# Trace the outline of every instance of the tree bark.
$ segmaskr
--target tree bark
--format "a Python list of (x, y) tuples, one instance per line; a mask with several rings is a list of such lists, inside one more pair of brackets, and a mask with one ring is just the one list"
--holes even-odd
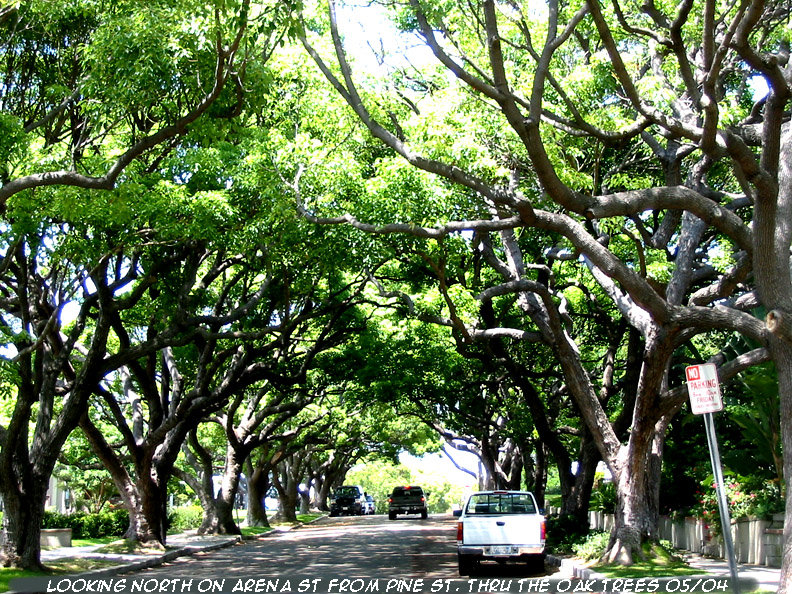
[(4, 489), (3, 538), (3, 567), (15, 567), (43, 572), (40, 556), (41, 549), (40, 542), (41, 526), (45, 507), (46, 489), (42, 490), (40, 484), (49, 484), (40, 480), (26, 481), (31, 488), (23, 497), (14, 496), (8, 497), (8, 493)]
[(792, 441), (792, 344), (784, 341), (771, 340), (771, 348), (778, 373), (781, 415), (782, 439), (784, 458), (785, 498), (785, 520), (784, 524), (782, 558), (779, 587), (779, 594), (792, 594), (792, 487)]
[(240, 460), (239, 456), (247, 457), (242, 453), (238, 452), (229, 444), (227, 448), (226, 460), (219, 490), (215, 499), (216, 521), (211, 527), (210, 532), (217, 534), (232, 534), (238, 535), (242, 532), (234, 520), (233, 513), (236, 498), (238, 491), (241, 472), (244, 460)]
[(591, 439), (590, 434), (585, 431), (581, 444), (577, 472), (573, 475), (574, 479), (571, 483), (567, 482), (566, 487), (566, 492), (562, 491), (562, 500), (561, 515), (572, 515), (580, 525), (588, 525), (588, 519), (589, 503), (596, 475), (596, 468), (601, 459), (597, 446)]
[[(154, 478), (150, 469), (139, 473), (136, 482), (140, 505), (134, 512), (141, 515), (144, 521), (140, 522), (138, 531), (131, 538), (144, 544), (157, 544), (165, 545), (167, 536), (167, 477), (165, 477), (165, 484), (161, 484), (159, 477)], [(143, 466), (149, 466), (150, 462)]]
[(655, 424), (649, 419), (640, 417), (635, 419), (627, 446), (622, 452), (614, 474), (617, 488), (617, 504), (614, 516), (614, 528), (605, 558), (610, 563), (629, 565), (637, 558), (644, 559), (642, 545), (644, 541), (657, 538), (658, 511), (652, 507), (658, 502), (652, 493), (660, 479), (660, 465), (653, 462), (655, 442), (663, 437), (656, 435)]
[(536, 456), (536, 461), (531, 476), (526, 476), (526, 483), (528, 487), (534, 494), (540, 508), (546, 508), (545, 498), (547, 481), (547, 457), (544, 444), (539, 439), (534, 449)]
[(189, 486), (198, 498), (202, 509), (203, 515), (202, 522), (197, 531), (197, 534), (206, 534), (216, 522), (216, 515), (214, 501), (211, 492), (212, 488), (210, 479), (208, 488), (203, 482), (188, 472), (177, 468), (174, 471), (174, 475)]
[(248, 487), (248, 509), (247, 522), (249, 526), (259, 526), (268, 527), (270, 526), (264, 501), (271, 485), (269, 478), (269, 466), (263, 468), (257, 467), (253, 469), (252, 463), (248, 466), (249, 470)]
[(299, 483), (304, 476), (303, 469), (304, 458), (310, 455), (306, 452), (290, 455), (277, 465), (278, 471), (273, 474), (273, 483), (278, 493), (280, 505), (278, 517), (287, 522), (295, 523), (297, 520), (296, 512), (299, 498)]

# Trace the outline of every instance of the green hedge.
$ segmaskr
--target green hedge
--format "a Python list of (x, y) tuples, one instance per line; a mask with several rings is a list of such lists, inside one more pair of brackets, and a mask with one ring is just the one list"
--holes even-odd
[(203, 509), (199, 506), (187, 506), (172, 509), (168, 516), (168, 523), (169, 531), (180, 532), (186, 530), (199, 528), (203, 520)]
[(42, 523), (42, 529), (55, 528), (72, 528), (72, 538), (99, 538), (111, 536), (123, 537), (129, 525), (129, 517), (127, 511), (123, 508), (95, 513), (78, 512), (71, 514), (64, 514), (56, 512), (45, 511)]

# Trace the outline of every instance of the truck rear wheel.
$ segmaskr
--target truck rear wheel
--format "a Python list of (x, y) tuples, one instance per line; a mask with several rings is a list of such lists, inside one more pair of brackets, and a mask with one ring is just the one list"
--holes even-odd
[(540, 555), (533, 555), (526, 560), (527, 569), (533, 574), (543, 573), (545, 569), (544, 559), (544, 555), (538, 554)]
[(395, 512), (389, 512), (389, 520), (395, 520), (397, 515)]
[(428, 512), (426, 511), (422, 511), (421, 514), (421, 518), (423, 519), (427, 519), (428, 517)]
[(471, 576), (474, 572), (476, 566), (476, 562), (475, 560), (462, 555), (458, 554), (458, 558), (459, 576)]

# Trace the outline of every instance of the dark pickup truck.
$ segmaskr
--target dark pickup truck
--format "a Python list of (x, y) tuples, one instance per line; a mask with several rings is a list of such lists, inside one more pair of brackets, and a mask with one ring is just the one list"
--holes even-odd
[(333, 495), (330, 508), (330, 517), (345, 515), (364, 515), (366, 502), (364, 491), (362, 487), (345, 485), (337, 489)]
[(420, 514), (422, 519), (428, 518), (428, 510), (425, 493), (420, 486), (404, 486), (402, 487), (395, 487), (389, 499), (389, 520), (395, 520), (398, 514)]

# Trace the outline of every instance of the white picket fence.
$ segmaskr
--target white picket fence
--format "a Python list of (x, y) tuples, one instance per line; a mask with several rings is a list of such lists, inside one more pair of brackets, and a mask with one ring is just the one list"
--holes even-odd
[[(751, 519), (743, 518), (732, 521), (731, 528), (737, 562), (777, 567), (781, 566), (782, 554), (784, 514), (775, 514), (771, 520)], [(674, 521), (667, 517), (660, 517), (658, 539), (671, 542), (673, 547), (714, 557), (724, 558), (725, 552), (720, 535), (713, 537), (708, 525), (704, 520), (692, 517)], [(589, 516), (590, 529), (609, 531), (613, 525), (613, 516), (602, 512), (590, 511)]]

